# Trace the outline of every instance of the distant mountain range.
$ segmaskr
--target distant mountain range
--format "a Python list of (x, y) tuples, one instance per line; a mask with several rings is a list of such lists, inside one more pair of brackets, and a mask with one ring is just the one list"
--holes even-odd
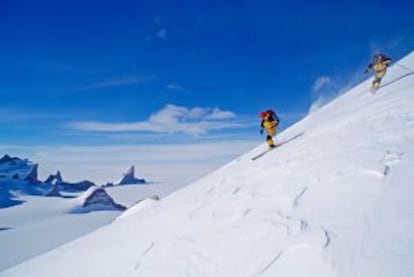
[[(38, 195), (52, 197), (60, 197), (64, 196), (64, 193), (73, 193), (85, 191), (92, 187), (99, 187), (89, 180), (85, 180), (73, 183), (64, 181), (61, 172), (58, 170), (56, 174), (52, 174), (43, 181), (38, 179), (38, 164), (32, 162), (27, 159), (22, 159), (18, 157), (13, 157), (6, 154), (0, 160), (0, 208), (7, 207), (22, 203), (23, 202), (15, 199), (16, 194)], [(137, 178), (135, 176), (135, 167), (132, 165), (117, 184), (109, 183), (101, 187), (110, 186), (116, 186), (134, 184), (146, 184), (146, 180)]]

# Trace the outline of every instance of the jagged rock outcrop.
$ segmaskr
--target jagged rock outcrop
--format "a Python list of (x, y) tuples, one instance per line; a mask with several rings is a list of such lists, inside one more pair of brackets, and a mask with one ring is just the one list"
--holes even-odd
[(21, 159), (16, 157), (12, 157), (6, 154), (0, 160), (0, 172), (3, 178), (7, 179), (7, 178), (15, 180), (26, 181), (34, 183), (38, 183), (37, 174), (38, 165), (33, 163), (26, 159)]
[(51, 189), (45, 194), (45, 196), (52, 197), (62, 197), (62, 196), (57, 185), (53, 185)]
[(115, 202), (111, 196), (104, 189), (100, 187), (91, 187), (82, 195), (77, 199), (80, 203), (72, 212), (76, 213), (80, 213), (89, 212), (97, 210), (124, 210), (127, 208)]
[(11, 194), (7, 188), (0, 185), (0, 208), (5, 208), (9, 207), (23, 203), (23, 201), (13, 199), (16, 198)]
[(2, 186), (8, 191), (16, 191), (20, 194), (39, 195), (43, 195), (45, 187), (43, 185), (37, 178), (38, 165), (34, 164), (30, 161), (26, 159), (21, 159), (16, 157), (12, 157), (6, 154), (0, 160), (0, 186)]
[(44, 182), (48, 184), (59, 184), (63, 183), (63, 180), (60, 172), (59, 169), (55, 175), (52, 174), (50, 175), (49, 176)]
[(107, 187), (112, 187), (115, 185), (111, 182), (107, 182), (107, 183), (102, 186), (102, 187), (106, 188)]
[(124, 174), (124, 176), (121, 180), (118, 185), (133, 184), (145, 184), (146, 182), (146, 180), (144, 179), (140, 179), (135, 177), (135, 167), (133, 166), (131, 166), (128, 171)]
[(93, 182), (86, 180), (83, 181), (75, 183), (71, 183), (63, 182), (59, 184), (59, 188), (64, 191), (73, 192), (85, 191), (92, 187), (96, 186)]
[(29, 182), (33, 184), (41, 183), (40, 182), (38, 179), (38, 164), (34, 164), (31, 169), (26, 176), (24, 180)]
[(74, 183), (65, 182), (63, 179), (60, 171), (57, 171), (57, 173), (53, 175), (53, 174), (49, 175), (49, 176), (44, 182), (44, 183), (57, 186), (59, 190), (72, 192), (85, 191), (89, 189), (91, 187), (96, 185), (93, 182), (86, 180), (80, 182)]
[[(61, 172), (57, 170), (56, 174), (52, 174), (44, 181), (38, 181), (38, 171), (39, 165), (32, 162), (27, 159), (21, 159), (17, 157), (13, 157), (7, 154), (0, 158), (0, 187), (3, 186), (3, 188), (0, 192), (1, 203), (0, 207), (9, 206), (15, 203), (19, 203), (22, 201), (15, 201), (9, 191), (15, 191), (20, 194), (46, 196), (61, 197), (65, 197), (65, 192), (76, 193), (86, 191), (92, 187), (97, 187), (94, 183), (88, 180), (84, 180), (79, 182), (73, 183), (64, 181)], [(146, 183), (145, 179), (135, 178), (135, 167), (131, 166), (118, 184), (108, 183), (102, 187), (130, 184), (142, 184)], [(101, 191), (97, 191), (95, 196), (101, 200), (105, 199), (105, 194)], [(122, 206), (118, 206), (114, 201), (113, 207), (118, 208), (122, 208)], [(108, 203), (112, 202), (108, 198)]]
[(0, 160), (0, 164), (12, 162), (20, 160), (20, 159), (16, 157), (12, 157), (7, 154), (3, 156)]

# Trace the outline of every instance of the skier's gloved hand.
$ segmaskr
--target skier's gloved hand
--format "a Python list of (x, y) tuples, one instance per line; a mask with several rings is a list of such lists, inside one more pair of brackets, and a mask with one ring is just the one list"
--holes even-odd
[(369, 69), (367, 67), (364, 71), (364, 73), (368, 73)]
[(260, 134), (263, 134), (263, 129), (260, 129), (259, 133), (260, 131)]

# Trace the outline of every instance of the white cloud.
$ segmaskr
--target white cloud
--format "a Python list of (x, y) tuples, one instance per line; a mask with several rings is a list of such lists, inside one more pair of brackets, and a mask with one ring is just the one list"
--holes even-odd
[(312, 91), (318, 93), (320, 91), (332, 82), (331, 78), (327, 76), (320, 76), (322, 77), (318, 77), (315, 81), (312, 88)]
[(233, 112), (220, 110), (219, 108), (214, 108), (212, 112), (207, 116), (208, 119), (215, 120), (222, 120), (229, 119), (237, 117), (236, 116)]
[(67, 126), (72, 129), (83, 131), (112, 132), (125, 132), (129, 131), (142, 132), (167, 133), (171, 134), (180, 133), (191, 135), (200, 135), (208, 133), (209, 131), (245, 127), (244, 124), (227, 120), (237, 117), (233, 112), (220, 110), (219, 108), (204, 108), (200, 107), (190, 108), (169, 104), (162, 109), (152, 114), (147, 121), (140, 122), (110, 123), (92, 121), (70, 122)]
[(109, 79), (99, 82), (88, 85), (82, 88), (81, 90), (86, 90), (99, 89), (113, 87), (128, 85), (147, 82), (153, 79), (153, 77), (139, 74), (133, 74), (135, 75), (130, 75), (113, 78)]
[(187, 89), (186, 89), (181, 85), (177, 82), (172, 82), (174, 83), (171, 83), (167, 85), (166, 84), (166, 88), (169, 90), (176, 91), (187, 91)]

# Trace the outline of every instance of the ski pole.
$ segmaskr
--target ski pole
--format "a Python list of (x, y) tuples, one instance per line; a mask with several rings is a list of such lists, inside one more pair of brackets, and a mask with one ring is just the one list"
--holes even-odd
[(400, 67), (409, 71), (412, 73), (414, 73), (414, 71), (412, 69), (402, 65), (398, 63), (394, 63)]

